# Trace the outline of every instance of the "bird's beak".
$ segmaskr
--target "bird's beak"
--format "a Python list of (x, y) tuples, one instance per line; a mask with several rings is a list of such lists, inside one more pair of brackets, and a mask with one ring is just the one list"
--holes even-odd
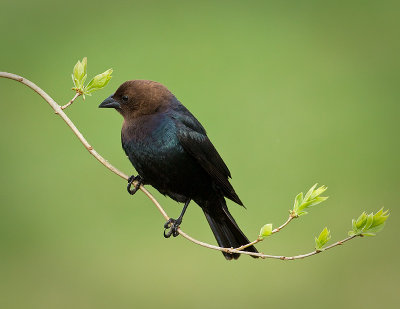
[(99, 108), (119, 108), (121, 107), (119, 103), (115, 100), (113, 98), (113, 94), (112, 94), (99, 105)]

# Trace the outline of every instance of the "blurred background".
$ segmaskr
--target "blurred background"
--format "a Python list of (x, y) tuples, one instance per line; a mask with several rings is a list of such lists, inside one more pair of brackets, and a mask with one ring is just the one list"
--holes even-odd
[[(96, 150), (126, 174), (135, 174), (120, 145), (121, 116), (112, 110), (99, 110), (96, 106), (123, 82), (130, 79), (151, 79), (165, 84), (202, 122), (233, 175), (232, 183), (248, 210), (229, 202), (231, 212), (250, 239), (255, 239), (261, 226), (269, 222), (277, 226), (285, 221), (296, 194), (307, 189), (317, 182), (328, 186), (329, 200), (258, 246), (261, 252), (280, 255), (294, 255), (313, 251), (315, 237), (326, 225), (332, 232), (332, 241), (343, 239), (351, 227), (351, 220), (364, 211), (376, 211), (383, 206), (390, 209), (391, 216), (385, 229), (375, 237), (358, 239), (326, 253), (301, 261), (257, 260), (244, 256), (237, 261), (227, 262), (220, 253), (199, 247), (180, 237), (167, 239), (162, 236), (164, 220), (152, 203), (140, 192), (132, 198), (126, 191), (126, 183), (106, 169), (90, 156), (63, 122), (36, 93), (15, 81), (1, 79), (0, 148), (0, 308), (209, 308), (290, 307), (359, 308), (394, 307), (399, 290), (399, 250), (396, 228), (399, 223), (399, 77), (400, 25), (398, 1), (175, 1), (20, 1), (3, 0), (0, 15), (1, 46), (0, 70), (19, 74), (35, 82), (62, 105), (73, 97), (71, 74), (76, 61), (87, 55), (89, 78), (110, 68), (115, 69), (109, 86), (83, 101), (80, 97), (66, 112)], [(194, 237), (214, 244), (215, 240), (199, 207), (192, 204), (181, 228)], [(150, 189), (172, 217), (178, 217), (182, 206)]]

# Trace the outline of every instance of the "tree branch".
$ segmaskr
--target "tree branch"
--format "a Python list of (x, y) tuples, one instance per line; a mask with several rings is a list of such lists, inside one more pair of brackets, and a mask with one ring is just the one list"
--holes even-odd
[[(290, 211), (290, 214), (287, 220), (287, 221), (277, 228), (274, 229), (271, 233), (271, 235), (276, 233), (283, 229), (286, 226), (294, 219), (298, 217), (294, 215), (292, 211)], [(264, 240), (265, 238), (259, 236), (257, 239), (245, 245), (236, 248), (236, 250), (242, 250), (246, 248), (256, 244)]]
[(62, 106), (61, 107), (62, 111), (63, 110), (72, 104), (75, 100), (77, 98), (81, 95), (83, 95), (79, 92), (76, 92), (75, 96), (66, 104)]
[[(80, 94), (77, 92), (73, 98), (65, 105), (61, 106), (57, 103), (44, 91), (34, 83), (18, 75), (5, 72), (0, 72), (0, 77), (6, 78), (17, 81), (27, 86), (39, 94), (64, 121), (70, 128), (86, 149), (102, 164), (111, 171), (122, 178), (128, 181), (128, 176), (116, 168), (100, 155), (87, 141), (63, 110), (74, 102), (74, 101)], [(223, 248), (200, 241), (187, 234), (179, 228), (178, 230), (181, 235), (188, 240), (198, 245), (214, 250), (230, 253), (237, 253), (254, 256), (262, 258), (268, 258), (284, 260), (291, 260), (302, 259), (319, 253), (323, 251), (317, 250), (306, 254), (288, 257), (282, 256), (277, 256), (260, 253), (248, 252), (242, 250), (263, 240), (258, 238), (258, 239), (248, 244), (235, 249), (233, 248)], [(141, 185), (140, 189), (154, 204), (166, 221), (170, 219), (166, 212), (160, 204), (150, 192)], [(357, 235), (348, 237), (329, 246), (323, 250), (327, 250), (342, 244), (356, 237)], [(273, 230), (272, 234), (278, 232), (292, 221), (296, 217), (291, 214), (286, 222), (279, 227)], [(135, 185), (138, 182), (134, 182)]]
[(272, 234), (279, 232), (281, 230), (289, 224), (293, 219), (297, 218), (297, 216), (293, 215), (293, 213), (291, 212), (287, 220), (287, 221), (277, 228), (275, 228), (272, 232)]

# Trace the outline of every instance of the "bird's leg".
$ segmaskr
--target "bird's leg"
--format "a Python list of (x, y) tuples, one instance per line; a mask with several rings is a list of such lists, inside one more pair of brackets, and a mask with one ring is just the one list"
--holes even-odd
[[(185, 202), (184, 206), (180, 215), (177, 219), (170, 218), (164, 225), (165, 230), (164, 231), (164, 236), (165, 238), (169, 238), (172, 234), (175, 237), (179, 235), (178, 229), (181, 223), (186, 210), (191, 200), (190, 199)], [(167, 229), (170, 229), (168, 232)]]
[[(143, 179), (140, 175), (136, 176), (133, 175), (129, 177), (128, 181), (127, 190), (129, 194), (133, 195), (138, 191), (140, 187), (143, 183)], [(134, 188), (135, 189), (131, 189), (131, 187), (134, 181), (137, 181), (137, 183)]]

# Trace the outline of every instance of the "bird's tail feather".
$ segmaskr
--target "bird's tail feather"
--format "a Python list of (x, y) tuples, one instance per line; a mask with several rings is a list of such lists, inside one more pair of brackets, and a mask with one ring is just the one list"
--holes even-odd
[[(230, 213), (227, 208), (226, 203), (223, 197), (219, 198), (219, 199), (211, 201), (207, 201), (205, 205), (202, 207), (205, 215), (209, 224), (220, 247), (229, 248), (236, 248), (247, 244), (250, 242), (240, 229)], [(222, 252), (224, 256), (227, 260), (235, 259), (239, 258), (240, 254), (236, 253), (230, 254), (231, 253)], [(254, 252), (258, 252), (254, 246), (251, 246), (244, 249), (244, 251)], [(214, 204), (219, 203), (216, 205)]]

